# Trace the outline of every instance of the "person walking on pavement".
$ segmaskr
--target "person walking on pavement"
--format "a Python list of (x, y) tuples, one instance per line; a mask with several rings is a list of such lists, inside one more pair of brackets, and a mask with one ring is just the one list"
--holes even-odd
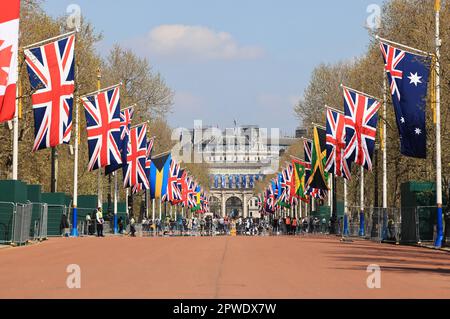
[(136, 237), (135, 235), (136, 231), (135, 226), (135, 221), (134, 217), (131, 217), (130, 222), (130, 233), (131, 237)]
[(103, 232), (104, 225), (104, 221), (103, 217), (102, 208), (100, 207), (99, 206), (96, 213), (97, 231), (97, 237), (104, 237)]

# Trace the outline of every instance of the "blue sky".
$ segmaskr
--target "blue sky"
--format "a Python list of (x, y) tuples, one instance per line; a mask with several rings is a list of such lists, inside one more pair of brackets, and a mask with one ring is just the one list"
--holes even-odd
[(306, 88), (312, 71), (317, 64), (335, 62), (361, 55), (365, 51), (369, 41), (368, 33), (364, 26), (369, 15), (367, 9), (370, 4), (382, 4), (382, 0), (324, 0), (320, 1), (300, 0), (138, 0), (117, 1), (104, 0), (45, 0), (44, 9), (52, 16), (65, 15), (68, 4), (78, 4), (82, 13), (105, 38), (97, 47), (102, 54), (117, 43), (135, 50), (140, 56), (148, 58), (155, 70), (160, 72), (176, 94), (174, 112), (168, 116), (169, 122), (173, 127), (193, 127), (194, 120), (198, 119), (209, 125), (218, 125), (223, 128), (232, 127), (235, 118), (239, 124), (258, 124), (263, 127), (281, 129), (284, 134), (293, 135), (295, 128), (300, 124), (293, 113), (293, 107)]

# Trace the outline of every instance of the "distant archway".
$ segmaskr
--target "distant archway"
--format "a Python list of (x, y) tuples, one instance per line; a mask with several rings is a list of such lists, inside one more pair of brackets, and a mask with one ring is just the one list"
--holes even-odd
[(226, 201), (226, 216), (233, 218), (236, 218), (240, 216), (243, 216), (243, 203), (241, 199), (233, 196)]
[(211, 213), (216, 216), (221, 214), (221, 201), (218, 197), (212, 196), (209, 199), (209, 203), (210, 213)]

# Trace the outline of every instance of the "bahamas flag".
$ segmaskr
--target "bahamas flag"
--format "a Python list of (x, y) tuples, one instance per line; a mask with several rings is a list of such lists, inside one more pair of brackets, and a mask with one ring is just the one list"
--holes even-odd
[(164, 195), (166, 195), (167, 191), (168, 179), (170, 171), (170, 167), (172, 158), (170, 153), (157, 157), (151, 159), (150, 172), (149, 178), (150, 186), (150, 195), (151, 199), (162, 199)]

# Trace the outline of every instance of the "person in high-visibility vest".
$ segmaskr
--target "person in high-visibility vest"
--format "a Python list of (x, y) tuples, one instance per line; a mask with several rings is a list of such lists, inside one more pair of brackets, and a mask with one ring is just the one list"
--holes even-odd
[(292, 235), (294, 235), (295, 236), (297, 232), (298, 222), (296, 218), (294, 217), (292, 221)]
[(285, 224), (286, 222), (286, 229), (287, 235), (290, 235), (291, 233), (291, 218), (288, 216), (286, 219)]

